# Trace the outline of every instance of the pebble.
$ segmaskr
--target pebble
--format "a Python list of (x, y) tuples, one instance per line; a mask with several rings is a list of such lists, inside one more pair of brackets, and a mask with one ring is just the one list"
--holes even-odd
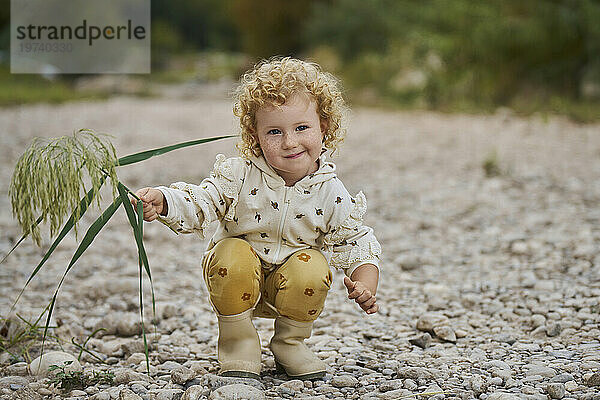
[(19, 363), (12, 364), (8, 366), (5, 368), (5, 372), (7, 375), (18, 376), (25, 376), (29, 375), (29, 368), (27, 363), (23, 362), (17, 362)]
[(59, 371), (49, 372), (48, 369), (51, 365), (63, 366), (67, 363), (69, 363), (65, 370), (70, 372), (75, 371), (81, 371), (82, 367), (75, 357), (72, 355), (64, 352), (57, 351), (49, 352), (35, 359), (30, 363), (29, 368), (32, 375), (43, 377), (54, 374)]
[(210, 389), (204, 387), (200, 385), (195, 385), (188, 388), (183, 395), (182, 394), (181, 400), (199, 400), (203, 397), (207, 397), (210, 393)]
[(404, 386), (402, 381), (398, 379), (394, 380), (388, 381), (386, 381), (382, 383), (379, 387), (380, 392), (386, 392), (395, 390), (403, 388)]
[(559, 336), (562, 330), (560, 323), (556, 322), (546, 323), (546, 334), (550, 337), (554, 337)]
[(546, 390), (549, 396), (553, 399), (561, 399), (565, 397), (566, 391), (564, 384), (560, 383), (551, 383), (547, 385)]
[(211, 393), (209, 397), (210, 400), (236, 400), (240, 399), (253, 400), (262, 400), (266, 399), (265, 394), (260, 390), (252, 386), (241, 384), (233, 384), (220, 387)]
[(171, 379), (174, 383), (182, 385), (196, 377), (196, 374), (190, 369), (183, 366), (179, 366), (181, 367), (176, 368), (171, 371)]
[(414, 338), (409, 338), (409, 343), (410, 343), (424, 349), (428, 348), (431, 344), (432, 339), (431, 335), (427, 332), (424, 333)]
[(526, 376), (529, 377), (537, 375), (544, 377), (551, 378), (555, 376), (557, 372), (552, 368), (541, 365), (529, 364), (523, 367)]
[(456, 343), (457, 339), (454, 331), (451, 327), (447, 326), (434, 326), (433, 329), (434, 334), (439, 338), (445, 341), (453, 343)]
[(555, 383), (566, 383), (566, 382), (574, 380), (574, 376), (568, 373), (563, 373), (553, 377), (550, 381), (550, 382)]
[(593, 374), (586, 379), (585, 384), (588, 386), (600, 386), (600, 372), (599, 374), (598, 372)]
[(120, 391), (119, 396), (119, 400), (142, 400), (142, 397), (141, 397), (130, 389), (125, 388)]
[(434, 374), (428, 370), (424, 368), (418, 367), (401, 367), (396, 371), (398, 377), (403, 378), (408, 378), (416, 380), (421, 379), (434, 379)]
[(572, 380), (564, 383), (565, 389), (570, 392), (573, 392), (577, 390), (579, 386), (576, 381)]
[(442, 326), (448, 324), (449, 320), (446, 316), (436, 313), (427, 313), (420, 316), (417, 321), (416, 326), (417, 329), (425, 332), (434, 333), (433, 328), (437, 326)]
[(202, 377), (202, 382), (203, 386), (208, 386), (213, 390), (226, 385), (241, 384), (254, 387), (262, 391), (266, 390), (264, 384), (257, 380), (248, 378), (225, 377), (221, 376), (212, 374), (207, 374)]
[(516, 395), (511, 393), (501, 392), (495, 392), (486, 397), (486, 400), (520, 400), (520, 398)]
[(353, 387), (357, 386), (359, 384), (358, 380), (354, 377), (350, 375), (337, 375), (339, 376), (334, 376), (331, 380), (331, 385), (338, 388)]
[(180, 400), (180, 399), (184, 393), (184, 391), (180, 389), (159, 389), (156, 394), (155, 400)]
[(418, 387), (417, 383), (414, 380), (410, 379), (405, 379), (404, 382), (404, 388), (409, 389), (407, 390), (413, 391), (417, 389)]

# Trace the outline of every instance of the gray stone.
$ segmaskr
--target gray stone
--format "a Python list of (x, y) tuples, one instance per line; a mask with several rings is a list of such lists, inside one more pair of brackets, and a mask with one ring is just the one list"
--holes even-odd
[(331, 385), (338, 388), (351, 387), (355, 387), (359, 384), (358, 380), (354, 377), (350, 375), (340, 375), (338, 376), (334, 376), (331, 380)]
[(585, 384), (588, 386), (600, 386), (600, 373), (597, 372), (593, 374), (585, 380)]
[(500, 377), (494, 377), (490, 379), (489, 379), (488, 383), (490, 384), (488, 385), (501, 386), (503, 383), (503, 379)]
[(566, 383), (566, 382), (574, 380), (574, 376), (568, 373), (563, 373), (553, 377), (550, 381), (550, 382), (555, 383)]
[(202, 381), (204, 386), (209, 386), (213, 390), (221, 387), (227, 385), (240, 384), (245, 385), (252, 386), (262, 391), (265, 391), (265, 386), (259, 381), (255, 379), (247, 378), (225, 377), (213, 374), (207, 374), (202, 377)]
[(506, 370), (510, 370), (510, 366), (505, 362), (500, 360), (492, 360), (487, 362), (486, 362), (482, 365), (484, 369), (498, 368), (501, 369)]
[(476, 395), (478, 395), (486, 392), (488, 387), (488, 383), (487, 382), (484, 378), (479, 375), (476, 375), (471, 378), (469, 385), (470, 387)]
[(532, 364), (528, 364), (523, 367), (525, 374), (525, 376), (530, 377), (537, 375), (548, 378), (552, 378), (556, 375), (556, 371), (552, 368), (542, 365)]
[(5, 374), (13, 376), (28, 376), (29, 374), (29, 370), (28, 366), (26, 362), (17, 362), (19, 363), (12, 364), (7, 366), (4, 371)]
[(531, 324), (533, 328), (537, 328), (541, 326), (544, 326), (546, 322), (546, 318), (544, 315), (538, 314), (533, 314), (530, 319), (531, 320)]
[(553, 399), (562, 399), (565, 395), (566, 394), (566, 390), (564, 384), (560, 383), (551, 383), (547, 385), (546, 390), (549, 396)]
[(375, 397), (373, 397), (374, 399), (393, 400), (409, 398), (413, 398), (414, 394), (410, 391), (406, 389), (397, 389), (395, 390), (382, 393)]
[(142, 400), (142, 397), (141, 397), (137, 394), (131, 390), (127, 388), (125, 388), (120, 391), (119, 396), (119, 400)]
[(398, 377), (404, 379), (408, 378), (411, 379), (416, 380), (420, 378), (423, 379), (434, 379), (434, 374), (425, 368), (417, 367), (400, 367), (397, 371)]
[(574, 380), (572, 380), (564, 383), (565, 387), (565, 389), (569, 391), (570, 392), (572, 392), (577, 390), (579, 386)]
[(432, 339), (431, 335), (427, 332), (424, 333), (414, 338), (410, 338), (409, 341), (410, 344), (415, 345), (419, 347), (424, 349), (428, 348), (431, 344)]
[(453, 343), (456, 343), (457, 339), (454, 331), (451, 327), (447, 326), (434, 326), (433, 329), (434, 334), (439, 338), (445, 341)]
[(182, 389), (159, 389), (156, 395), (156, 400), (180, 400), (184, 392)]
[(502, 343), (507, 343), (511, 345), (515, 343), (516, 341), (515, 337), (511, 335), (503, 333), (497, 335), (495, 335), (493, 339), (494, 341)]
[(117, 385), (122, 384), (126, 384), (133, 381), (148, 381), (149, 379), (146, 374), (139, 373), (134, 371), (130, 369), (123, 368), (113, 371), (114, 375), (114, 383)]
[(202, 397), (205, 396), (205, 397), (209, 395), (210, 393), (210, 389), (204, 387), (199, 385), (195, 385), (188, 388), (183, 395), (181, 399), (182, 400), (198, 400)]
[(82, 369), (81, 365), (73, 355), (64, 352), (56, 351), (54, 352), (49, 352), (35, 359), (30, 363), (29, 368), (30, 373), (37, 376), (44, 377), (51, 375), (56, 372), (49, 372), (48, 368), (52, 365), (64, 366), (66, 362), (70, 364), (65, 369), (65, 371), (81, 371)]
[(196, 375), (191, 369), (181, 366), (171, 371), (171, 379), (174, 383), (182, 385), (196, 377)]
[(401, 380), (397, 379), (396, 380), (392, 380), (383, 382), (379, 387), (380, 392), (386, 392), (395, 390), (403, 388), (403, 384)]
[(420, 316), (417, 321), (416, 328), (422, 331), (433, 333), (433, 328), (436, 326), (440, 326), (447, 325), (449, 321), (447, 317), (441, 314), (435, 313), (427, 313)]
[(417, 389), (418, 387), (417, 383), (414, 380), (410, 379), (405, 379), (404, 382), (404, 388), (409, 389), (407, 390), (413, 391)]
[(90, 400), (111, 400), (111, 397), (109, 393), (105, 392), (100, 392), (90, 397)]
[(292, 379), (281, 384), (280, 387), (285, 387), (293, 391), (297, 392), (302, 391), (305, 387), (304, 383), (302, 380), (296, 379)]
[(241, 384), (232, 384), (230, 385), (222, 386), (211, 393), (209, 397), (210, 400), (237, 400), (241, 399), (248, 400), (265, 400), (266, 398), (264, 392), (252, 386)]
[(554, 337), (559, 336), (562, 330), (561, 325), (557, 322), (550, 322), (546, 324), (546, 334), (550, 337)]
[(502, 392), (494, 392), (488, 396), (486, 400), (520, 400), (519, 396), (516, 395), (512, 393)]

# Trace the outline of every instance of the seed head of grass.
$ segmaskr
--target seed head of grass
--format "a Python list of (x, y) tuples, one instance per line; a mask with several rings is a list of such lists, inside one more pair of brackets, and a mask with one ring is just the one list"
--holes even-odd
[[(77, 222), (81, 211), (80, 200), (90, 188), (85, 188), (85, 180), (89, 180), (89, 184), (97, 193), (106, 176), (110, 177), (114, 198), (117, 193), (117, 180), (115, 168), (117, 161), (116, 152), (107, 135), (98, 134), (88, 129), (82, 129), (69, 136), (50, 139), (36, 138), (18, 161), (12, 177), (9, 189), (13, 214), (19, 222), (24, 234), (30, 234), (37, 245), (41, 242), (40, 230), (36, 223), (37, 217), (41, 215), (43, 224), (49, 222), (52, 237), (57, 232), (66, 217), (73, 213)], [(99, 192), (96, 196), (97, 206), (101, 205)], [(77, 224), (74, 228), (76, 233)]]

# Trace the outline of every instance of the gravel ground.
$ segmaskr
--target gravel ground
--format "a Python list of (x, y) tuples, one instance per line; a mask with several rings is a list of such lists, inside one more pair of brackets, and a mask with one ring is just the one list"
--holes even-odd
[[(275, 373), (274, 361), (267, 345), (273, 330), (271, 319), (255, 319), (263, 346), (263, 375), (261, 381), (217, 377), (216, 319), (209, 305), (198, 262), (206, 244), (190, 234), (178, 237), (159, 223), (145, 225), (145, 241), (152, 269), (156, 303), (156, 332), (151, 335), (151, 375), (147, 377), (140, 331), (136, 249), (125, 214), (121, 209), (66, 278), (56, 304), (52, 333), (63, 340), (62, 351), (78, 356), (70, 338), (82, 343), (96, 328), (103, 328), (85, 346), (105, 362), (101, 363), (85, 352), (80, 362), (85, 371), (108, 371), (115, 375), (114, 383), (65, 392), (49, 386), (44, 378), (28, 375), (26, 359), (0, 352), (0, 399), (74, 398), (83, 399), (223, 399), (244, 398), (397, 399), (420, 395), (435, 399), (600, 399), (600, 125), (578, 125), (557, 117), (518, 118), (507, 111), (481, 116), (354, 109), (348, 137), (336, 159), (339, 175), (352, 194), (362, 189), (370, 202), (366, 222), (373, 227), (383, 247), (382, 276), (378, 293), (379, 313), (368, 317), (347, 296), (338, 272), (322, 315), (316, 322), (310, 345), (329, 366), (325, 380), (311, 382), (292, 381)], [(83, 126), (112, 134), (119, 155), (191, 139), (236, 132), (236, 123), (223, 87), (172, 87), (164, 97), (143, 99), (116, 97), (105, 102), (23, 106), (0, 110), (0, 255), (4, 255), (20, 236), (7, 196), (8, 185), (16, 160), (35, 136), (59, 137)], [(199, 181), (210, 171), (216, 153), (235, 154), (231, 140), (171, 153), (119, 171), (120, 178), (131, 189), (181, 180)], [(77, 242), (70, 236), (30, 284), (15, 309), (22, 317), (35, 317), (49, 301)], [(9, 308), (50, 242), (47, 238), (41, 250), (26, 240), (0, 268), (0, 317), (8, 318)], [(481, 165), (495, 153), (500, 174), (487, 178)], [(145, 321), (152, 320), (149, 285), (145, 280)], [(62, 350), (55, 340), (48, 341), (47, 349)], [(31, 359), (39, 354), (39, 343), (30, 348)], [(20, 323), (12, 316), (8, 328), (15, 329)], [(81, 231), (93, 220), (92, 215), (84, 221)]]

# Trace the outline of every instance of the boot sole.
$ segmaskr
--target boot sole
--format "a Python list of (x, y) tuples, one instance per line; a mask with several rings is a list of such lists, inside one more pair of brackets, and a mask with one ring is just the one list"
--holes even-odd
[(250, 379), (260, 380), (260, 376), (257, 374), (251, 372), (245, 371), (226, 371), (221, 373), (218, 375), (225, 377), (246, 378), (252, 378)]
[(326, 371), (318, 371), (300, 375), (292, 375), (288, 374), (284, 367), (278, 362), (276, 360), (275, 365), (276, 363), (276, 372), (279, 373), (285, 374), (287, 377), (292, 379), (307, 380), (321, 379), (325, 377), (326, 373)]

